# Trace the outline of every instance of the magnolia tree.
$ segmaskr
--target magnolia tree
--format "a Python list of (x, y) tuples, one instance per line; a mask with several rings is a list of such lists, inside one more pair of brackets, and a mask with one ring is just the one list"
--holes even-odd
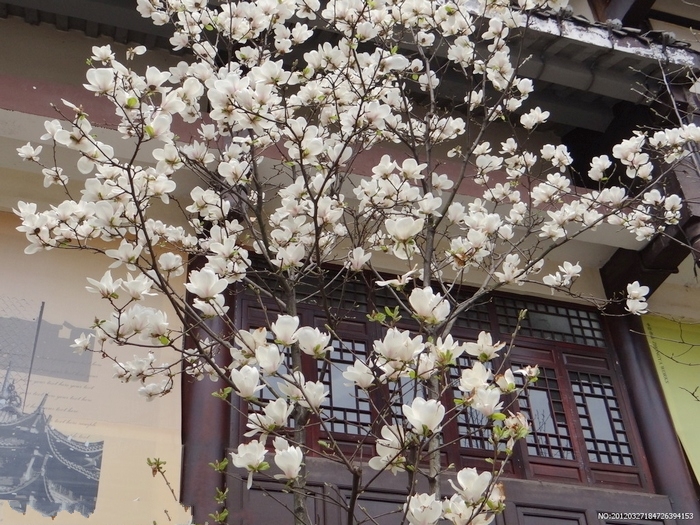
[[(114, 105), (119, 131), (132, 147), (131, 155), (116, 157), (80, 107), (66, 102), (61, 119), (47, 122), (43, 142), (79, 153), (78, 166), (62, 167), (41, 157), (42, 145), (20, 147), (19, 156), (41, 165), (46, 186), (60, 185), (69, 197), (46, 211), (20, 201), (17, 210), (32, 253), (57, 247), (101, 253), (112, 263), (103, 276), (90, 276), (88, 288), (111, 305), (112, 315), (96, 321), (94, 334), (81, 336), (74, 346), (113, 359), (117, 379), (135, 385), (147, 400), (168, 394), (180, 373), (221, 382), (220, 395), (248, 417), (246, 439), (231, 454), (230, 471), (251, 485), (275, 478), (294, 494), (293, 513), (297, 524), (311, 523), (306, 498), (325, 496), (307, 483), (307, 452), (348, 469), (350, 497), (332, 499), (346, 514), (348, 524), (374, 521), (358, 500), (384, 472), (407, 477), (406, 504), (396, 512), (402, 522), (426, 525), (445, 519), (457, 525), (490, 523), (505, 504), (498, 478), (517, 441), (528, 434), (529, 423), (509, 403), (538, 376), (536, 365), (513, 371), (501, 366), (510, 345), (482, 332), (475, 341), (457, 341), (450, 333), (456, 319), (500, 287), (531, 283), (566, 294), (583, 270), (577, 261), (564, 262), (554, 273), (539, 275), (546, 257), (579, 235), (606, 223), (646, 241), (680, 220), (681, 198), (664, 192), (663, 176), (686, 155), (687, 144), (700, 140), (700, 129), (689, 125), (650, 134), (638, 133), (592, 161), (588, 175), (599, 189), (579, 191), (567, 176), (572, 159), (563, 144), (547, 144), (528, 149), (537, 128), (550, 114), (542, 109), (519, 110), (534, 88), (531, 80), (519, 76), (510, 41), (520, 39), (538, 10), (562, 10), (566, 0), (394, 0), (265, 0), (207, 5), (206, 0), (138, 0), (138, 11), (158, 25), (173, 24), (173, 49), (188, 49), (187, 60), (168, 70), (132, 71), (127, 61), (145, 49), (131, 49), (122, 63), (108, 46), (93, 48), (85, 88)], [(372, 391), (388, 392), (389, 403), (372, 405), (373, 423), (359, 424), (356, 451), (338, 443), (329, 428), (328, 375), (339, 366), (329, 358), (332, 348), (345, 346), (338, 327), (355, 312), (331, 299), (331, 293), (358, 276), (385, 292), (370, 319), (383, 326), (383, 336), (341, 370), (344, 379), (372, 404)], [(494, 449), (491, 471), (453, 470), (440, 462), (441, 426), (468, 410), (475, 412)], [(258, 298), (268, 319), (263, 326), (240, 326), (228, 312), (227, 298), (234, 291)], [(631, 314), (645, 313), (647, 288), (632, 282), (622, 300)], [(311, 302), (323, 311), (323, 326), (301, 326), (299, 306)], [(133, 345), (144, 352), (128, 362), (117, 359), (109, 342)], [(171, 128), (178, 120), (194, 127), (198, 138), (183, 144)], [(174, 316), (147, 305), (151, 294), (167, 297)], [(327, 435), (320, 449), (306, 439), (311, 425)], [(314, 379), (302, 374), (302, 360), (318, 360)], [(78, 195), (68, 176), (75, 170), (87, 178)], [(163, 222), (165, 206), (182, 213), (179, 222)], [(161, 363), (164, 349), (179, 353), (177, 362)], [(455, 293), (465, 281), (478, 283), (468, 295)], [(443, 394), (457, 388), (462, 397), (448, 405)], [(474, 364), (455, 371), (464, 355)], [(624, 185), (609, 185), (613, 172)], [(147, 150), (153, 162), (137, 162)], [(186, 293), (176, 282), (184, 272)], [(359, 451), (371, 446), (371, 459)]]

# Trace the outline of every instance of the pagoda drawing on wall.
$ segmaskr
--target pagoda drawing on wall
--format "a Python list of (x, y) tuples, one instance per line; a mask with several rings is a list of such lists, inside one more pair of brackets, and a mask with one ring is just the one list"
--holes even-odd
[(10, 367), (5, 372), (0, 393), (0, 500), (7, 500), (11, 508), (23, 513), (30, 507), (46, 516), (52, 517), (63, 511), (79, 513), (87, 517), (95, 511), (103, 448), (103, 442), (79, 442), (51, 427), (51, 417), (45, 414), (44, 407), (48, 394), (44, 395), (38, 406), (30, 413), (23, 412), (21, 396), (17, 392)]
[(0, 502), (7, 501), (11, 508), (22, 513), (31, 508), (48, 517), (54, 517), (60, 512), (79, 513), (87, 517), (95, 511), (103, 449), (103, 441), (82, 442), (62, 433), (52, 425), (50, 408), (47, 415), (47, 401), (52, 398), (41, 385), (44, 381), (33, 381), (36, 377), (58, 381), (68, 380), (76, 384), (86, 384), (89, 379), (91, 360), (90, 354), (77, 355), (69, 345), (85, 329), (65, 323), (51, 323), (44, 320), (44, 305), (26, 299), (0, 295)]

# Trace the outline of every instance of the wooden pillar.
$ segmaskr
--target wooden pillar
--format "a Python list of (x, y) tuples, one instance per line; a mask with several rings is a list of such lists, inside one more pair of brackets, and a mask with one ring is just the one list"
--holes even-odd
[[(209, 464), (224, 459), (229, 445), (230, 419), (230, 407), (225, 401), (211, 396), (224, 386), (220, 381), (214, 382), (206, 378), (198, 381), (186, 374), (182, 374), (182, 438), (183, 448), (181, 490), (181, 503), (192, 508), (193, 523), (202, 524), (213, 521), (208, 515), (221, 510), (221, 506), (215, 502), (217, 488), (223, 491), (226, 487), (226, 477), (224, 473), (216, 472)], [(208, 325), (215, 333), (226, 333), (229, 329), (223, 320), (218, 318), (208, 321)], [(231, 360), (229, 351), (225, 349), (215, 356), (215, 362), (221, 367), (229, 366)], [(234, 313), (233, 293), (226, 298), (230, 316)], [(201, 261), (190, 261), (189, 270), (201, 268)], [(200, 332), (195, 329), (186, 337), (186, 342), (199, 336)], [(201, 337), (205, 338), (207, 334), (201, 333)]]
[(690, 512), (697, 518), (700, 514), (700, 504), (694, 478), (690, 472), (681, 446), (676, 435), (658, 378), (649, 347), (643, 334), (643, 328), (640, 318), (631, 316), (623, 316), (608, 324), (627, 386), (638, 426), (657, 493), (663, 494), (669, 497), (674, 512)]

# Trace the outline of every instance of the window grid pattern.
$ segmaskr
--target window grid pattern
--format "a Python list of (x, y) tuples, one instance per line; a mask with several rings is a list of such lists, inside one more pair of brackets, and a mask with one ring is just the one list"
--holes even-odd
[[(625, 431), (620, 403), (615, 395), (612, 379), (599, 367), (603, 375), (591, 373), (594, 364), (571, 362), (554, 357), (545, 361), (551, 364), (540, 368), (540, 378), (517, 397), (518, 408), (531, 423), (533, 432), (523, 441), (530, 458), (587, 462), (628, 467), (635, 467), (632, 442), (634, 437)], [(394, 423), (405, 423), (402, 406), (411, 404), (420, 385), (408, 377), (375, 390), (371, 401), (366, 392), (352, 385), (341, 375), (347, 367), (371, 352), (372, 338), (364, 313), (393, 306), (398, 303), (388, 288), (378, 288), (369, 293), (366, 283), (359, 278), (343, 283), (326, 283), (325, 293), (332, 305), (343, 310), (346, 317), (339, 340), (334, 340), (326, 361), (305, 364), (314, 368), (329, 393), (323, 406), (324, 430), (338, 434), (341, 440), (353, 440), (364, 433), (380, 417)], [(495, 297), (464, 312), (456, 321), (453, 336), (460, 340), (474, 337), (474, 331), (489, 331), (497, 324), (501, 334), (515, 330), (521, 309), (528, 309), (528, 316), (521, 324), (519, 335), (549, 341), (544, 347), (532, 341), (524, 348), (519, 348), (515, 360), (525, 364), (533, 352), (547, 352), (554, 356), (559, 355), (553, 340), (588, 346), (590, 352), (601, 352), (590, 347), (605, 349), (607, 345), (598, 313), (565, 305), (541, 304), (525, 299)], [(449, 433), (457, 432), (457, 443), (462, 454), (471, 449), (478, 455), (494, 451), (488, 433), (489, 420), (475, 410), (465, 405), (453, 420)], [(457, 366), (449, 368), (453, 399), (462, 399), (465, 395), (458, 387), (462, 370), (473, 365), (475, 358), (465, 355), (457, 358)], [(302, 315), (313, 313), (313, 325), (321, 327), (325, 320), (314, 308), (318, 306), (319, 290), (306, 282), (310, 300)], [(275, 397), (265, 387), (259, 397), (270, 400)], [(276, 390), (281, 379), (267, 378)], [(288, 354), (282, 368), (290, 369), (291, 360)], [(414, 320), (404, 318), (401, 322), (412, 328)], [(523, 386), (524, 378), (516, 373), (516, 384)], [(540, 461), (551, 469), (556, 467), (556, 462)], [(515, 371), (524, 364), (510, 363)], [(250, 406), (250, 412), (258, 412), (258, 408)], [(585, 350), (569, 349), (576, 354)], [(268, 331), (268, 341), (274, 336)]]
[(480, 331), (491, 331), (491, 324), (490, 313), (486, 304), (480, 304), (461, 314), (455, 322), (455, 327)]
[(634, 459), (625, 429), (619, 404), (614, 392), (611, 378), (601, 375), (570, 371), (569, 375), (582, 430), (590, 462), (594, 462), (618, 465), (635, 466)]
[(331, 283), (328, 284), (325, 291), (332, 308), (344, 311), (356, 311), (365, 314), (370, 312), (370, 308), (368, 304), (367, 283), (356, 278), (351, 280), (343, 279), (339, 284)]
[(403, 405), (411, 405), (416, 396), (416, 389), (420, 387), (416, 380), (406, 377), (401, 377), (398, 381), (389, 383), (389, 398), (391, 402), (391, 414), (394, 420), (393, 423), (398, 424), (402, 424), (406, 422), (403, 412)]
[(349, 381), (342, 376), (346, 368), (354, 363), (356, 358), (366, 355), (366, 345), (363, 341), (342, 340), (344, 341), (332, 340), (332, 349), (328, 356), (330, 363), (325, 363), (319, 360), (317, 365), (319, 376), (329, 392), (327, 399), (322, 406), (324, 415), (328, 418), (325, 423), (327, 431), (332, 432), (357, 435), (372, 424), (371, 405), (365, 391), (352, 385), (348, 385)]
[[(548, 368), (540, 368), (540, 375), (538, 381), (530, 386), (518, 396), (519, 409), (531, 423), (532, 431), (526, 438), (527, 448), (530, 455), (549, 458), (571, 460), (575, 459), (573, 446), (568, 427), (561, 394), (554, 369)], [(520, 387), (524, 384), (522, 376), (516, 375), (516, 383)], [(523, 365), (514, 365), (515, 370)]]
[[(280, 385), (281, 385), (287, 382), (275, 374), (275, 376), (265, 377), (266, 386), (257, 393), (258, 397), (263, 401), (274, 401), (280, 395)], [(278, 371), (281, 374), (291, 374), (291, 370), (293, 369), (291, 353), (285, 350), (284, 353), (284, 359)], [(269, 329), (266, 334), (267, 343), (274, 344), (274, 333)], [(262, 410), (255, 404), (248, 404), (248, 412), (262, 412)]]
[[(373, 306), (371, 308), (379, 312), (383, 312), (385, 307), (392, 309), (399, 305), (399, 303), (394, 295), (394, 293), (389, 286), (377, 287), (375, 286), (373, 293)], [(406, 312), (400, 311), (400, 314), (405, 322), (406, 319)], [(398, 292), (399, 296), (403, 295), (399, 292)], [(412, 321), (409, 316), (408, 321)]]
[[(370, 311), (368, 304), (367, 283), (359, 277), (342, 276), (336, 280), (329, 280), (327, 276), (313, 275), (306, 275), (296, 288), (299, 304), (322, 306), (321, 288), (332, 308), (346, 312), (351, 311), (357, 311), (364, 314)], [(257, 282), (263, 289), (267, 289), (273, 294), (283, 294), (279, 281), (272, 279)]]
[(527, 310), (527, 316), (520, 324), (519, 335), (542, 339), (574, 343), (601, 348), (605, 348), (606, 344), (600, 317), (597, 312), (557, 305), (539, 303), (509, 298), (498, 297), (495, 300), (500, 330), (505, 333), (512, 333), (517, 326), (519, 314), (523, 309)]
[[(493, 443), (489, 440), (488, 418), (476, 410), (470, 407), (464, 407), (457, 419), (457, 428), (460, 439), (460, 447), (484, 450), (493, 450)], [(458, 366), (450, 368), (450, 375), (453, 385), (453, 395), (455, 399), (460, 399), (465, 395), (458, 387), (462, 369), (471, 368), (477, 359), (467, 356), (460, 356), (456, 361)], [(485, 366), (491, 369), (491, 362), (486, 362)]]
[[(276, 400), (280, 394), (280, 386), (287, 381), (278, 376), (270, 376), (263, 379), (267, 385), (256, 394), (260, 401), (265, 402), (270, 402)], [(282, 374), (286, 374), (290, 373), (292, 366), (291, 354), (285, 351), (284, 360), (278, 371)], [(259, 404), (255, 403), (247, 403), (247, 414), (262, 414), (263, 410)], [(267, 343), (274, 344), (274, 335), (269, 329), (266, 335)], [(290, 416), (287, 421), (287, 427), (293, 427), (293, 418)], [(264, 382), (261, 377), (261, 384)]]

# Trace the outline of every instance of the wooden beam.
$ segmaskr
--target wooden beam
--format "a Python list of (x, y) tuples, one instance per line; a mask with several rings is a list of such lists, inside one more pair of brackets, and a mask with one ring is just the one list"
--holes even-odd
[(673, 236), (659, 235), (648, 244), (644, 249), (637, 251), (619, 248), (600, 270), (601, 278), (606, 294), (608, 298), (619, 298), (625, 295), (626, 284), (637, 281), (650, 288), (649, 297), (653, 294), (670, 275), (677, 272), (678, 265), (686, 258), (691, 251), (687, 245), (687, 241), (684, 231), (678, 228), (675, 231)]
[(656, 236), (646, 247), (639, 251), (618, 249), (599, 272), (608, 298), (618, 297), (624, 293), (626, 284), (636, 280), (650, 288), (650, 295), (673, 273), (677, 273), (677, 267), (689, 254), (693, 255), (696, 265), (700, 265), (700, 155), (693, 153), (676, 166), (664, 189), (664, 193), (675, 193), (683, 198), (683, 213), (679, 226), (669, 228), (662, 234)]

